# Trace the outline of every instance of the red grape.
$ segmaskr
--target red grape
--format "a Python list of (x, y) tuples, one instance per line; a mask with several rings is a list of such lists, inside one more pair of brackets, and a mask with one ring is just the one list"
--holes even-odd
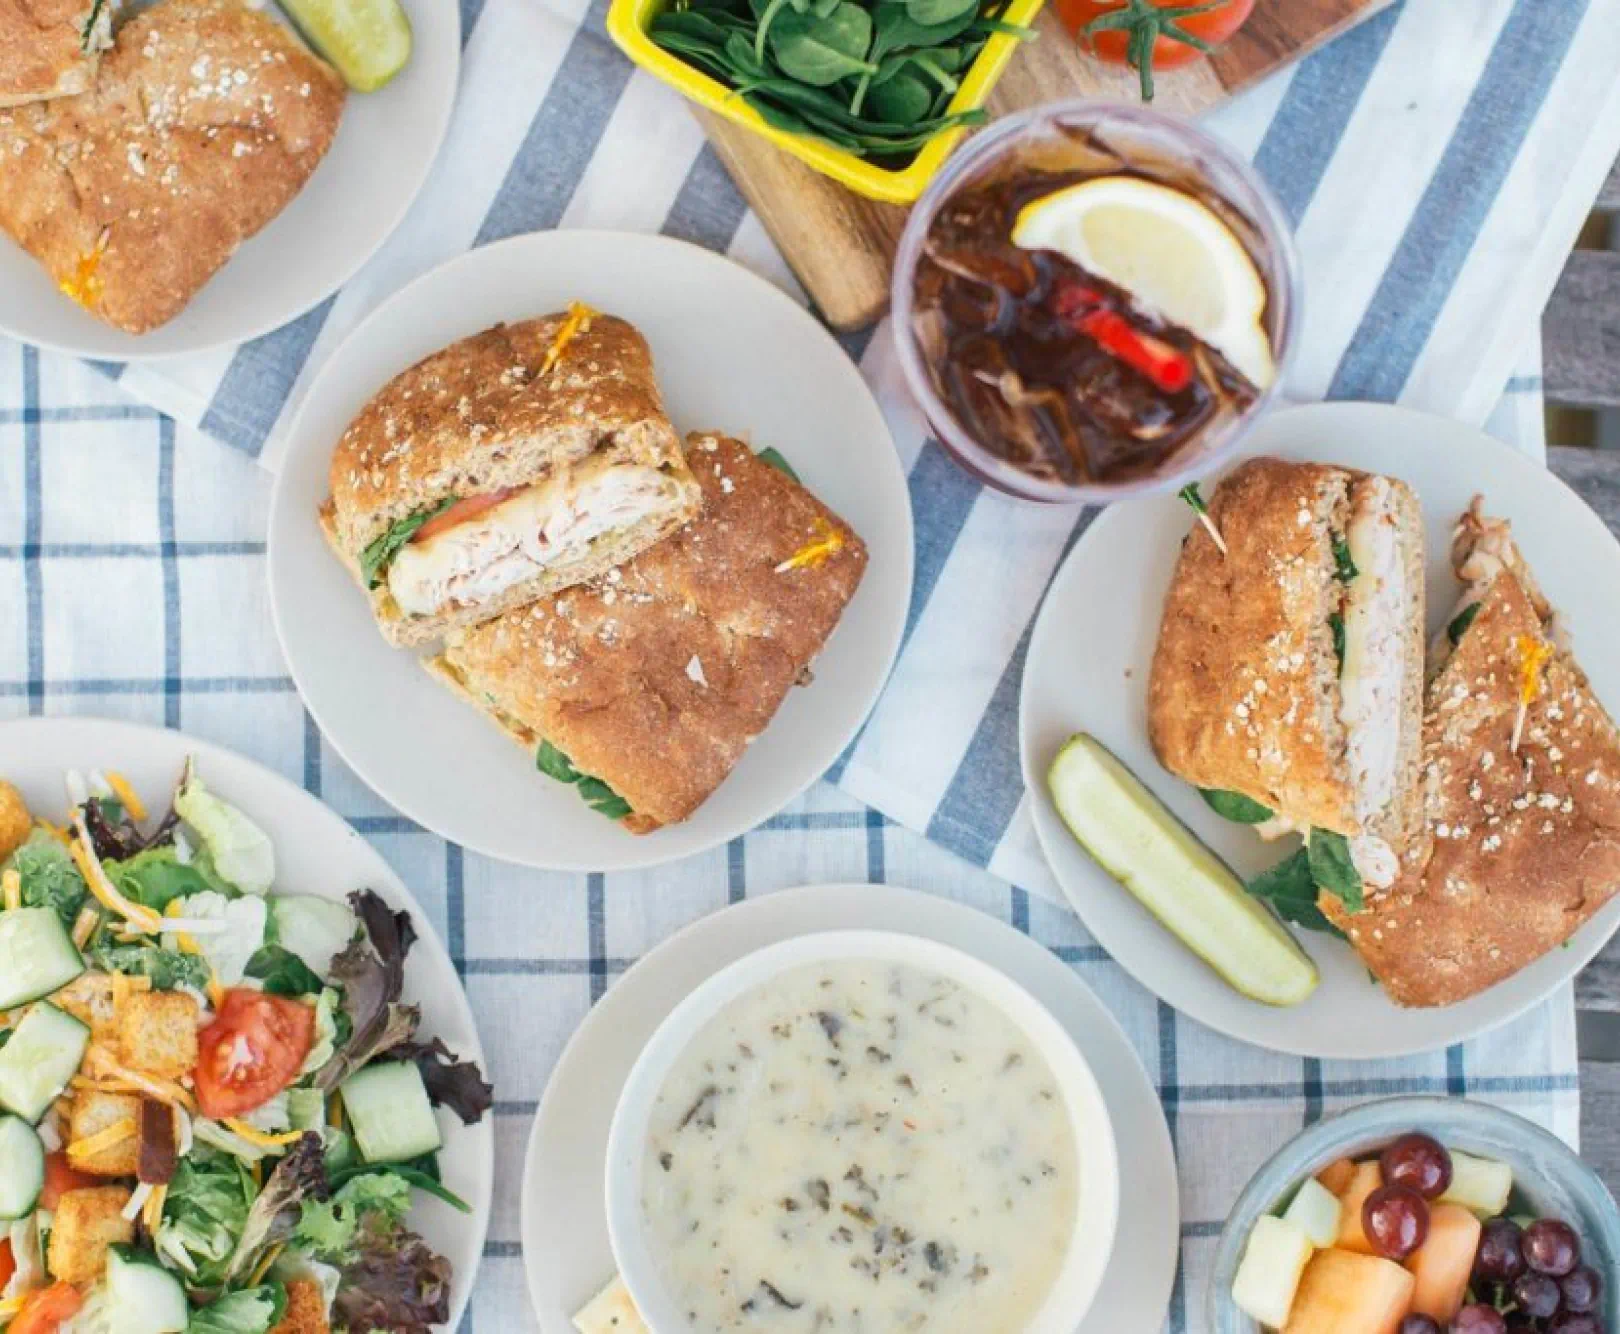
[(1579, 1314), (1591, 1313), (1597, 1309), (1602, 1289), (1600, 1274), (1588, 1266), (1579, 1266), (1560, 1280), (1564, 1310)]
[(1397, 1334), (1443, 1334), (1440, 1325), (1431, 1317), (1420, 1314), (1410, 1314), (1403, 1319), (1397, 1330)]
[(1505, 1216), (1489, 1220), (1484, 1226), (1476, 1255), (1474, 1273), (1476, 1278), (1485, 1282), (1511, 1282), (1523, 1272), (1525, 1267), (1521, 1246), (1521, 1228)]
[(1449, 1153), (1443, 1145), (1428, 1135), (1415, 1132), (1400, 1137), (1384, 1148), (1379, 1159), (1383, 1183), (1410, 1186), (1426, 1199), (1434, 1199), (1445, 1191), (1452, 1179), (1452, 1161)]
[(1526, 1263), (1533, 1271), (1561, 1278), (1575, 1268), (1580, 1259), (1579, 1239), (1574, 1231), (1567, 1223), (1551, 1218), (1534, 1221), (1525, 1228), (1521, 1241), (1521, 1252)]
[(1506, 1334), (1507, 1328), (1506, 1319), (1493, 1307), (1483, 1303), (1475, 1303), (1463, 1307), (1452, 1322), (1451, 1329), (1452, 1334)]
[(1602, 1321), (1596, 1314), (1565, 1312), (1554, 1318), (1547, 1327), (1549, 1334), (1605, 1334), (1605, 1327)]
[(1515, 1303), (1527, 1315), (1537, 1318), (1551, 1317), (1559, 1311), (1562, 1301), (1562, 1296), (1558, 1282), (1547, 1275), (1531, 1272), (1520, 1275), (1512, 1290)]
[(1429, 1214), (1427, 1203), (1417, 1191), (1408, 1186), (1387, 1184), (1377, 1188), (1367, 1196), (1362, 1209), (1362, 1224), (1364, 1232), (1378, 1254), (1397, 1261), (1404, 1259), (1423, 1243), (1428, 1232)]

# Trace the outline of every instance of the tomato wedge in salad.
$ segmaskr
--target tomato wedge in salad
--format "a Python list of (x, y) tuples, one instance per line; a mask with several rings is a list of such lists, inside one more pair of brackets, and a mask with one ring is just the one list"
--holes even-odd
[(244, 1115), (267, 1102), (296, 1079), (313, 1043), (315, 1021), (312, 1009), (291, 999), (244, 988), (227, 990), (214, 1020), (199, 1034), (199, 1057), (195, 1078), (198, 1107), (205, 1116), (214, 1119)]
[(0, 1290), (8, 1283), (16, 1268), (12, 1249), (9, 1239), (0, 1240)]
[(54, 1334), (60, 1324), (76, 1314), (83, 1304), (83, 1297), (73, 1285), (65, 1282), (57, 1282), (50, 1287), (38, 1290), (29, 1297), (18, 1314), (7, 1328), (7, 1334)]
[(472, 519), (494, 507), (518, 492), (522, 487), (512, 487), (460, 499), (421, 525), (410, 539), (413, 543), (425, 541), (450, 528)]
[(102, 1184), (101, 1179), (71, 1167), (66, 1151), (56, 1151), (46, 1155), (44, 1181), (38, 1204), (41, 1208), (55, 1211), (62, 1195), (68, 1191)]

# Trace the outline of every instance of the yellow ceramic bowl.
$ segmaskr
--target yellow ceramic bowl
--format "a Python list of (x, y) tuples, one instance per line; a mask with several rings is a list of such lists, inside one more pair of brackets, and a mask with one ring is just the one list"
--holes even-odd
[[(769, 125), (755, 109), (725, 85), (654, 42), (647, 31), (653, 19), (668, 6), (671, 0), (612, 0), (605, 25), (612, 39), (634, 63), (702, 106), (761, 135), (805, 163), (861, 195), (887, 203), (906, 204), (915, 201), (969, 128), (960, 126), (944, 130), (927, 143), (903, 169), (886, 169), (817, 138), (786, 132)], [(948, 109), (952, 113), (982, 108), (1020, 40), (1005, 33), (992, 34), (964, 77)], [(1011, 0), (999, 17), (1013, 25), (1030, 26), (1045, 0)]]

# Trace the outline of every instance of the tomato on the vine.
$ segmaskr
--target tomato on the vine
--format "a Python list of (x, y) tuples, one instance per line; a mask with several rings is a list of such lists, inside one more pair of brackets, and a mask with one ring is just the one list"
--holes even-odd
[(1256, 0), (1205, 0), (1201, 3), (1188, 3), (1184, 0), (1057, 0), (1057, 11), (1062, 22), (1084, 48), (1104, 62), (1127, 65), (1139, 71), (1143, 100), (1153, 100), (1153, 71), (1188, 65), (1232, 37), (1250, 17)]

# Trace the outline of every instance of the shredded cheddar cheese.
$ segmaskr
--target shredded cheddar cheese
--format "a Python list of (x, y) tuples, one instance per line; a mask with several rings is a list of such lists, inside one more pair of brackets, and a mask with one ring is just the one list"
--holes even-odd
[(65, 847), (70, 847), (70, 840), (65, 829), (41, 818), (36, 818), (35, 822), (38, 827), (52, 836)]
[(302, 1132), (294, 1130), (278, 1133), (268, 1133), (259, 1130), (247, 1122), (237, 1118), (224, 1118), (223, 1123), (229, 1130), (250, 1143), (263, 1148), (278, 1148), (297, 1142), (302, 1136)]
[(132, 818), (137, 821), (145, 821), (147, 814), (146, 808), (125, 777), (120, 772), (108, 770), (104, 775), (109, 786)]
[(73, 942), (77, 948), (84, 950), (100, 919), (99, 915), (93, 907), (85, 906), (80, 911), (75, 921), (71, 934)]
[(155, 1233), (161, 1221), (169, 1187), (167, 1183), (154, 1185), (144, 1204), (142, 1211), (142, 1220), (148, 1233)]
[(283, 1250), (285, 1243), (277, 1243), (269, 1248), (255, 1267), (248, 1281), (248, 1286), (256, 1286), (261, 1282)]
[(4, 1324), (20, 1313), (31, 1294), (23, 1293), (0, 1302), (0, 1324)]
[(328, 1122), (331, 1127), (338, 1130), (342, 1130), (344, 1126), (344, 1114), (342, 1104), (339, 1095), (335, 1093), (329, 1098), (328, 1109)]
[(1519, 704), (1510, 742), (1510, 751), (1517, 755), (1529, 706), (1540, 694), (1544, 684), (1544, 670), (1555, 651), (1552, 643), (1527, 635), (1519, 635), (1514, 642), (1520, 658)]
[(589, 330), (591, 319), (599, 313), (583, 302), (573, 301), (569, 306), (567, 314), (546, 353), (539, 373), (540, 379), (548, 376), (560, 362), (569, 344), (579, 335)]
[(104, 1048), (93, 1045), (85, 1058), (86, 1075), (74, 1078), (75, 1087), (86, 1087), (109, 1092), (140, 1093), (171, 1106), (190, 1111), (196, 1106), (192, 1095), (178, 1083), (128, 1069), (118, 1063)]
[(59, 283), (59, 290), (77, 303), (87, 308), (92, 308), (99, 303), (104, 289), (104, 281), (99, 269), (105, 247), (106, 232), (94, 250), (78, 256), (75, 262), (73, 272)]
[(15, 868), (9, 868), (0, 874), (0, 900), (6, 910), (14, 910), (22, 907), (21, 892), (21, 875)]
[(74, 827), (78, 837), (69, 844), (70, 854), (95, 898), (110, 911), (123, 918), (128, 928), (146, 934), (156, 934), (161, 928), (162, 917), (152, 909), (130, 901), (114, 885), (101, 866), (94, 853), (82, 812), (76, 811), (74, 815)]
[(843, 549), (846, 544), (843, 534), (825, 519), (817, 517), (813, 529), (816, 535), (791, 556), (776, 566), (774, 572), (780, 574), (799, 568), (815, 568)]
[(131, 1118), (123, 1118), (103, 1130), (68, 1145), (67, 1152), (70, 1161), (81, 1162), (93, 1158), (133, 1137), (137, 1134), (136, 1122)]

